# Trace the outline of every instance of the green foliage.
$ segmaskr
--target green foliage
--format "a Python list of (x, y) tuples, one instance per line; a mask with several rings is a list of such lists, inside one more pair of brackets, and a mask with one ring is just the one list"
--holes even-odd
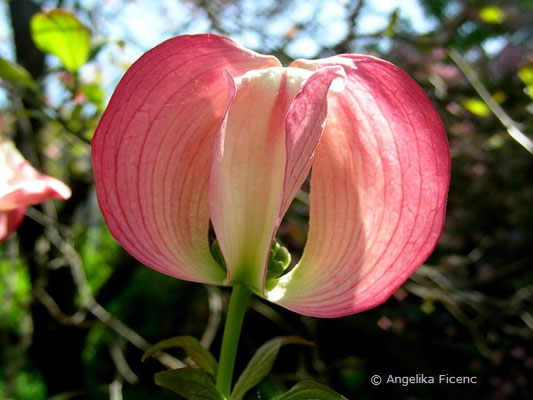
[(462, 104), (467, 110), (476, 115), (481, 117), (485, 117), (490, 116), (491, 112), (488, 106), (482, 100), (474, 98), (470, 98), (463, 101)]
[(4, 252), (0, 248), (0, 299), (2, 299), (0, 306), (0, 327), (8, 328), (18, 335), (22, 335), (29, 329), (28, 322), (31, 326), (31, 318), (28, 307), (30, 303), (32, 294), (31, 292), (32, 288), (28, 271), (24, 262), (19, 256), (12, 259), (2, 257)]
[(105, 326), (101, 324), (98, 324), (92, 327), (86, 338), (86, 342), (83, 351), (82, 356), (84, 361), (88, 364), (97, 359), (98, 353), (101, 349), (107, 340), (106, 335), (109, 335), (108, 331), (107, 331)]
[(526, 93), (531, 97), (529, 98), (533, 99), (533, 65), (527, 65), (529, 66), (522, 67), (518, 72), (518, 76), (526, 86)]
[(75, 72), (88, 61), (90, 49), (90, 31), (72, 14), (60, 9), (53, 9), (47, 12), (41, 12), (33, 16), (30, 24), (32, 38), (37, 46), (41, 51), (55, 55), (60, 59), (64, 67), (71, 72)]
[(110, 276), (113, 271), (113, 265), (116, 261), (117, 255), (120, 255), (120, 249), (118, 244), (112, 237), (102, 220), (99, 223), (84, 229), (81, 233), (79, 238), (80, 242), (79, 251), (85, 266), (85, 271), (90, 289), (96, 293)]
[(533, 85), (533, 65), (529, 65), (519, 69), (518, 74), (519, 78), (528, 86)]
[(345, 396), (340, 395), (331, 389), (325, 386), (312, 381), (305, 381), (297, 384), (286, 393), (271, 399), (274, 400), (342, 400), (346, 400)]
[(278, 337), (270, 340), (264, 344), (258, 349), (237, 381), (230, 396), (230, 400), (241, 400), (247, 391), (259, 383), (271, 370), (281, 347), (285, 345), (291, 344), (312, 345), (313, 343), (298, 337)]
[(24, 68), (18, 64), (5, 59), (0, 57), (0, 79), (4, 80), (12, 84), (17, 85), (21, 85), (35, 91), (39, 90), (35, 82), (28, 71)]
[(0, 378), (0, 394), (5, 393), (6, 387), (7, 384), (11, 384), (14, 390), (13, 397), (6, 398), (2, 397), (3, 400), (46, 400), (46, 385), (41, 376), (38, 372), (25, 370), (18, 373), (14, 381), (15, 382), (3, 382)]
[(339, 380), (341, 380), (345, 388), (347, 393), (354, 393), (361, 390), (367, 383), (369, 374), (365, 367), (365, 361), (359, 358), (353, 356), (344, 358), (339, 368)]
[(105, 94), (99, 84), (95, 83), (91, 83), (84, 85), (80, 88), (80, 92), (84, 94), (90, 102), (96, 106), (98, 112), (103, 112), (103, 105), (105, 98)]
[(202, 370), (191, 368), (183, 368), (170, 371), (160, 372), (155, 375), (155, 380), (156, 384), (163, 387), (171, 390), (188, 400), (224, 400), (217, 390), (211, 376)]
[(391, 14), (389, 18), (389, 22), (387, 26), (384, 31), (384, 35), (387, 37), (393, 37), (395, 33), (398, 23), (399, 10), (397, 7)]
[(165, 349), (178, 347), (183, 348), (189, 357), (202, 369), (214, 377), (216, 376), (218, 364), (214, 357), (208, 350), (204, 349), (197, 339), (191, 336), (180, 336), (161, 341), (153, 345), (143, 354), (142, 361), (143, 361), (160, 351)]
[[(191, 294), (191, 285), (179, 280), (163, 275), (148, 268), (137, 265), (131, 266), (133, 272), (128, 281), (128, 285), (122, 289), (120, 293), (116, 294), (106, 308), (114, 315), (125, 321), (139, 333), (150, 341), (154, 342), (161, 337), (161, 332), (167, 332), (169, 336), (179, 328), (179, 333), (188, 333), (200, 337), (202, 325), (206, 317), (202, 312), (201, 303), (205, 302), (204, 288), (197, 289), (203, 295)], [(135, 360), (140, 360), (142, 354), (138, 354)]]
[(506, 20), (506, 15), (504, 11), (500, 7), (494, 6), (488, 6), (483, 8), (479, 11), (479, 15), (482, 20), (490, 24), (500, 24)]

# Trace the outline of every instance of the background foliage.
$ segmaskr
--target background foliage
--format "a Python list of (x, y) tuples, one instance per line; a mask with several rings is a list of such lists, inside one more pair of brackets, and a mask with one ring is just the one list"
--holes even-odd
[[(0, 247), (0, 399), (171, 399), (173, 394), (155, 386), (152, 376), (166, 365), (176, 365), (180, 352), (140, 363), (142, 352), (152, 343), (168, 337), (186, 334), (195, 336), (217, 353), (220, 345), (220, 317), (228, 296), (225, 290), (175, 280), (143, 267), (125, 253), (110, 236), (99, 212), (92, 183), (89, 143), (105, 104), (123, 71), (143, 52), (169, 36), (208, 31), (224, 34), (259, 52), (276, 55), (285, 64), (295, 57), (318, 58), (344, 52), (370, 53), (385, 58), (405, 69), (423, 86), (438, 109), (447, 131), (452, 155), (452, 179), (444, 234), (434, 254), (385, 305), (364, 313), (336, 320), (321, 320), (303, 317), (255, 299), (246, 320), (236, 369), (240, 372), (253, 352), (270, 337), (297, 334), (315, 342), (313, 349), (290, 346), (282, 350), (274, 371), (248, 398), (268, 398), (308, 377), (327, 384), (350, 399), (370, 399), (382, 395), (391, 398), (429, 399), (448, 398), (526, 399), (532, 390), (533, 355), (530, 351), (533, 326), (533, 277), (531, 247), (533, 240), (533, 147), (528, 137), (533, 137), (533, 5), (532, 1), (430, 0), (396, 2), (358, 1), (322, 1), (168, 0), (160, 2), (136, 1), (43, 1), (17, 0), (0, 3), (3, 15), (0, 50), (0, 135), (11, 139), (36, 167), (69, 183), (74, 195), (68, 202), (51, 202), (29, 209), (20, 230)], [(278, 235), (293, 254), (301, 254), (305, 241), (308, 210), (306, 190), (300, 191)], [(411, 376), (437, 374), (478, 376), (477, 385), (370, 385), (373, 374)], [(58, 11), (30, 19), (44, 7), (59, 7), (72, 14)], [(63, 38), (63, 33), (75, 31), (76, 37)], [(74, 39), (76, 55), (68, 47)]]

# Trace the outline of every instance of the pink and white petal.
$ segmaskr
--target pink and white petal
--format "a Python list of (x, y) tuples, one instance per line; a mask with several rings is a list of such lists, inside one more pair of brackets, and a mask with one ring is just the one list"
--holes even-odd
[(24, 217), (25, 211), (25, 207), (22, 207), (8, 211), (0, 211), (0, 243), (4, 242), (10, 234), (18, 228), (22, 221)]
[(71, 194), (71, 189), (59, 180), (40, 173), (26, 160), (11, 141), (0, 141), (0, 170), (2, 173), (0, 177), (0, 211), (8, 211), (27, 206), (37, 204), (51, 198), (62, 199), (68, 199)]
[(247, 71), (280, 65), (274, 57), (257, 54), (238, 46), (227, 38), (207, 34), (203, 35), (183, 36), (168, 40), (145, 54), (130, 68), (118, 86), (99, 125), (92, 144), (93, 169), (100, 207), (110, 231), (122, 246), (141, 262), (158, 271), (185, 280), (221, 284), (226, 275), (210, 254), (208, 240), (208, 210), (207, 183), (211, 160), (211, 146), (212, 136), (222, 121), (227, 105), (232, 95), (225, 78), (226, 70), (237, 77)]
[(345, 91), (336, 96), (329, 108), (327, 125), (316, 153), (311, 176), (310, 211), (310, 229), (307, 243), (301, 261), (293, 271), (282, 279), (277, 287), (267, 297), (283, 306), (302, 314), (320, 317), (337, 317), (360, 312), (378, 305), (387, 299), (428, 256), (438, 241), (443, 225), (450, 170), (449, 149), (441, 121), (423, 90), (402, 71), (391, 64), (372, 57), (347, 55), (318, 61), (314, 63), (307, 61), (295, 62), (294, 66), (314, 69), (332, 65), (343, 65), (348, 78)]
[(328, 108), (328, 98), (344, 90), (346, 77), (343, 69), (339, 67), (325, 67), (315, 72), (304, 84), (301, 90), (292, 103), (286, 118), (286, 165), (282, 205), (279, 214), (279, 222), (287, 210), (309, 173), (316, 148), (321, 138), (326, 120)]
[[(337, 68), (328, 69), (315, 74), (300, 69), (288, 68), (272, 68), (264, 71), (252, 71), (237, 79), (238, 88), (236, 96), (229, 108), (225, 122), (214, 139), (212, 168), (210, 178), (209, 201), (211, 218), (228, 270), (228, 282), (245, 284), (257, 293), (262, 293), (269, 249), (279, 222), (286, 182), (288, 164), (292, 170), (300, 171), (307, 160), (299, 161), (303, 157), (310, 157), (323, 129), (326, 112), (326, 98), (330, 84), (340, 74)], [(308, 145), (302, 135), (308, 135), (309, 142), (315, 142)], [(286, 141), (290, 149), (293, 154), (286, 154)], [(290, 177), (289, 184), (300, 178)]]
[(59, 180), (55, 178), (41, 174), (30, 165), (28, 161), (24, 161), (15, 168), (15, 172), (5, 189), (8, 190), (0, 196), (0, 210), (4, 211), (32, 205), (38, 204), (49, 199), (68, 199), (71, 195), (71, 191), (69, 187)]

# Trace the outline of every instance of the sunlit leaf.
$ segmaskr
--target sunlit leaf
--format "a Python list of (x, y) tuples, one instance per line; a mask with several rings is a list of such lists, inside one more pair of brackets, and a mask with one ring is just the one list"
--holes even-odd
[(288, 344), (293, 344), (312, 345), (312, 342), (307, 341), (299, 337), (278, 337), (268, 341), (259, 348), (256, 352), (239, 378), (230, 397), (230, 400), (241, 400), (247, 391), (259, 383), (271, 370), (274, 364), (276, 358), (281, 347)]
[(90, 102), (97, 106), (98, 109), (101, 109), (103, 107), (103, 103), (105, 98), (105, 94), (101, 87), (95, 83), (91, 83), (93, 84), (88, 84), (81, 87), (80, 90), (87, 98)]
[[(100, 223), (89, 226), (83, 223), (83, 219), (76, 221), (74, 228), (79, 231), (79, 237), (76, 238), (80, 243), (80, 254), (82, 258), (89, 286), (93, 292), (97, 292), (105, 283), (109, 278), (113, 271), (113, 267), (116, 262), (119, 249), (117, 244), (114, 240), (104, 224)], [(86, 156), (85, 148), (75, 146), (71, 150), (71, 156), (76, 159), (80, 160), (75, 168), (79, 168), (80, 172), (85, 169), (81, 166)]]
[(90, 50), (90, 32), (74, 15), (59, 9), (55, 9), (48, 11), (35, 14), (30, 21), (31, 32), (32, 38), (41, 51), (55, 55), (60, 59), (64, 67), (69, 71), (74, 72), (87, 62)]
[(471, 99), (467, 99), (462, 102), (463, 107), (465, 108), (472, 113), (478, 116), (482, 117), (486, 117), (490, 114), (490, 110), (488, 106), (481, 100), (473, 98), (469, 98)]
[(161, 341), (149, 348), (142, 356), (142, 361), (145, 361), (149, 357), (158, 352), (165, 349), (178, 347), (183, 348), (189, 357), (201, 368), (213, 376), (216, 376), (218, 366), (216, 360), (208, 350), (204, 349), (197, 339), (191, 336), (180, 336)]
[(494, 134), (488, 139), (486, 143), (490, 149), (499, 149), (503, 147), (505, 143), (505, 142), (501, 135), (497, 134)]
[(101, 40), (96, 43), (94, 43), (90, 50), (88, 58), (88, 61), (94, 60), (96, 57), (100, 52), (110, 41), (108, 40)]
[(35, 82), (29, 72), (23, 67), (16, 63), (7, 60), (3, 58), (0, 58), (0, 79), (4, 80), (12, 84), (17, 85), (21, 85), (33, 90), (37, 91), (37, 86)]
[(533, 65), (529, 65), (529, 66), (524, 67), (519, 70), (518, 73), (519, 78), (527, 85), (533, 85)]
[(273, 400), (342, 400), (346, 400), (346, 398), (325, 386), (312, 381), (304, 381), (297, 384), (287, 392), (272, 399)]
[(399, 9), (397, 8), (391, 13), (388, 26), (385, 28), (384, 32), (384, 36), (389, 37), (393, 37), (396, 31), (396, 30), (398, 23)]
[(492, 95), (492, 98), (496, 103), (501, 104), (506, 100), (507, 100), (508, 96), (504, 91), (498, 91)]
[(500, 7), (494, 6), (488, 6), (481, 9), (479, 13), (480, 18), (487, 23), (492, 24), (500, 24), (505, 21), (507, 17), (504, 11)]
[(14, 378), (14, 397), (5, 399), (3, 396), (2, 400), (26, 400), (45, 399), (46, 389), (45, 383), (41, 375), (36, 371), (29, 370), (29, 371), (19, 371)]
[(203, 370), (191, 368), (183, 368), (170, 371), (162, 372), (155, 374), (155, 383), (176, 393), (188, 400), (224, 400), (217, 390), (211, 377)]
[(435, 303), (435, 299), (431, 297), (426, 297), (423, 302), (420, 308), (424, 313), (428, 315), (433, 313), (436, 309)]
[(519, 70), (518, 73), (519, 78), (523, 81), (526, 86), (525, 92), (533, 99), (533, 66), (529, 64), (529, 66), (524, 67)]
[(22, 259), (18, 257), (13, 258), (9, 257), (3, 249), (0, 249), (0, 299), (10, 299), (4, 301), (0, 310), (0, 325), (21, 336), (27, 335), (32, 328), (26, 324), (31, 321), (29, 305), (32, 297), (32, 290), (29, 272)]

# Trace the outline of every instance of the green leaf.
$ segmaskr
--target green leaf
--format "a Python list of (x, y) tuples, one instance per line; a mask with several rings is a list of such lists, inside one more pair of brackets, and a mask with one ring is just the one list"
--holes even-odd
[(109, 43), (111, 43), (111, 41), (107, 40), (100, 40), (96, 43), (94, 43), (90, 50), (88, 58), (88, 61), (93, 61), (96, 57), (105, 46)]
[(250, 361), (236, 383), (229, 400), (241, 400), (247, 391), (256, 385), (265, 377), (266, 377), (273, 367), (275, 360), (281, 347), (288, 344), (295, 344), (310, 345), (314, 344), (299, 337), (278, 337), (268, 341), (259, 348)]
[(388, 26), (385, 28), (384, 32), (384, 36), (390, 38), (394, 37), (397, 28), (398, 22), (399, 12), (399, 8), (397, 8), (391, 13)]
[(519, 77), (523, 82), (526, 86), (526, 92), (533, 100), (533, 68), (532, 64), (522, 68), (518, 71), (518, 75)]
[(325, 386), (312, 381), (304, 381), (297, 384), (287, 392), (270, 400), (346, 400), (346, 398)]
[(178, 347), (183, 348), (189, 357), (202, 369), (213, 376), (216, 376), (218, 365), (214, 357), (208, 350), (204, 349), (197, 339), (191, 336), (180, 336), (161, 341), (152, 346), (143, 354), (142, 359), (143, 362), (149, 357), (161, 350)]
[(527, 85), (533, 85), (533, 65), (530, 65), (523, 67), (518, 71), (518, 75), (521, 80)]
[(36, 84), (29, 72), (23, 67), (16, 63), (7, 60), (3, 58), (0, 58), (0, 78), (15, 85), (21, 85), (26, 87), (32, 90), (37, 91), (38, 89)]
[(505, 144), (505, 141), (500, 134), (494, 134), (487, 140), (487, 144), (490, 149), (498, 149), (502, 148)]
[(88, 100), (96, 106), (98, 110), (102, 110), (103, 106), (103, 103), (105, 99), (105, 93), (99, 85), (95, 83), (91, 83), (85, 85), (80, 88), (81, 93), (85, 95)]
[(59, 9), (52, 9), (52, 10), (35, 14), (30, 21), (31, 35), (37, 47), (43, 52), (52, 54), (58, 57), (66, 69), (71, 72), (75, 72), (88, 61), (90, 49), (90, 32), (74, 15)]
[(189, 400), (224, 400), (217, 390), (211, 377), (205, 372), (199, 369), (191, 368), (190, 367), (170, 371), (166, 371), (155, 374), (155, 383), (160, 386), (170, 390)]
[(472, 113), (481, 117), (486, 117), (490, 114), (490, 110), (488, 106), (481, 100), (473, 98), (463, 100), (462, 104), (466, 109)]
[(499, 7), (495, 6), (487, 6), (480, 10), (479, 15), (481, 19), (487, 23), (492, 24), (500, 24), (505, 21), (507, 17), (503, 10)]

